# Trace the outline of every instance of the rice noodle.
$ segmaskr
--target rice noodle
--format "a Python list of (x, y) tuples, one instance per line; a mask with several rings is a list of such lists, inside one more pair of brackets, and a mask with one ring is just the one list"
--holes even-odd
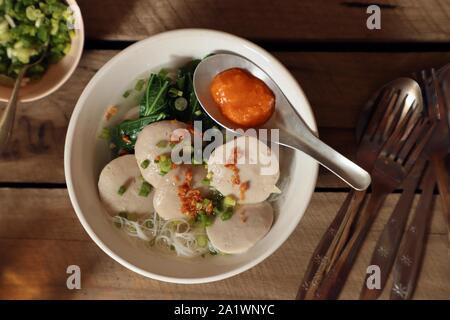
[[(114, 216), (113, 221), (119, 229), (121, 229), (129, 236), (138, 238), (152, 245), (157, 245), (164, 248), (174, 250), (178, 256), (192, 257), (199, 256), (209, 252), (217, 253), (216, 252), (206, 235), (206, 230), (202, 227), (192, 226), (186, 219), (178, 219), (162, 220), (155, 211), (153, 217), (149, 217), (137, 221), (133, 221), (120, 216)], [(203, 246), (198, 243), (199, 238), (207, 239), (207, 243)]]

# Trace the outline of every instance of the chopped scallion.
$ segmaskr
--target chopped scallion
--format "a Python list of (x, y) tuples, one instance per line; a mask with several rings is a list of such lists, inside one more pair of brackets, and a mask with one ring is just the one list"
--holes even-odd
[(229, 209), (225, 210), (227, 211), (222, 212), (220, 216), (223, 221), (229, 220), (232, 216), (233, 214), (233, 210), (229, 208)]
[(166, 140), (161, 140), (155, 145), (159, 148), (165, 148), (168, 146), (169, 142)]
[(140, 165), (141, 167), (141, 168), (145, 169), (149, 166), (150, 162), (147, 158), (146, 160), (142, 161)]
[(174, 102), (175, 109), (179, 111), (183, 111), (187, 109), (188, 103), (187, 99), (183, 97), (178, 97)]
[(183, 91), (176, 89), (178, 88), (173, 87), (171, 88), (170, 88), (168, 92), (169, 96), (174, 98), (177, 97), (182, 97), (183, 95)]
[(197, 245), (201, 247), (206, 247), (208, 243), (208, 238), (204, 235), (199, 235), (196, 237), (197, 243)]
[(228, 207), (232, 207), (236, 206), (236, 201), (233, 197), (229, 196), (225, 196), (227, 197), (224, 197), (223, 202), (224, 206)]
[(168, 173), (172, 168), (172, 162), (170, 158), (170, 157), (163, 155), (161, 156), (160, 157), (158, 163), (157, 161), (160, 171), (160, 175), (164, 175)]
[(128, 98), (130, 96), (131, 92), (131, 90), (127, 90), (123, 93), (123, 97), (126, 98)]
[(109, 128), (103, 128), (100, 134), (99, 133), (99, 138), (101, 139), (108, 140), (109, 142), (110, 138), (110, 132)]
[(143, 89), (145, 82), (145, 80), (143, 79), (139, 79), (136, 84), (135, 86), (135, 90), (137, 91), (141, 91)]
[(152, 189), (152, 185), (145, 181), (144, 181), (141, 186), (139, 193), (139, 196), (148, 197)]
[(118, 189), (118, 193), (121, 197), (127, 190), (127, 187), (124, 185), (123, 185)]
[(206, 227), (212, 225), (213, 221), (213, 217), (209, 215), (203, 214), (205, 213), (201, 213), (198, 215), (198, 219), (202, 225)]

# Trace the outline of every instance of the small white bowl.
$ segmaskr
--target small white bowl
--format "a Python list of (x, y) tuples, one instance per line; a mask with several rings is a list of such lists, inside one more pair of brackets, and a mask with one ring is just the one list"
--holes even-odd
[[(84, 43), (84, 27), (81, 12), (75, 0), (66, 0), (67, 3), (73, 11), (75, 22), (75, 36), (72, 40), (71, 45), (71, 49), (67, 55), (62, 60), (55, 64), (50, 65), (43, 76), (39, 80), (28, 83), (28, 84), (20, 89), (19, 95), (19, 99), (21, 103), (35, 101), (43, 98), (51, 94), (60, 88), (71, 76), (77, 67), (82, 55)], [(0, 101), (7, 102), (10, 98), (12, 91), (12, 87), (3, 85), (0, 85)]]
[(296, 102), (300, 114), (312, 129), (316, 131), (316, 124), (309, 104), (299, 85), (285, 67), (266, 51), (247, 40), (222, 32), (199, 29), (185, 29), (158, 34), (137, 43), (124, 50), (103, 66), (91, 80), (80, 97), (71, 118), (66, 138), (65, 153), (65, 175), (70, 198), (80, 221), (90, 236), (104, 252), (126, 267), (144, 276), (163, 281), (178, 283), (202, 283), (220, 280), (236, 275), (256, 265), (277, 250), (295, 229), (310, 201), (316, 182), (318, 166), (314, 160), (302, 153), (291, 154), (291, 161), (288, 157), (280, 158), (282, 174), (285, 173), (284, 181), (288, 183), (284, 189), (282, 201), (278, 201), (276, 205), (277, 216), (269, 233), (245, 254), (188, 259), (178, 257), (171, 253), (163, 253), (153, 249), (140, 247), (134, 244), (115, 228), (105, 212), (98, 195), (97, 184), (99, 173), (110, 158), (107, 143), (97, 138), (102, 125), (105, 111), (110, 104), (125, 108), (126, 102), (121, 96), (137, 78), (151, 71), (157, 71), (164, 66), (179, 66), (192, 58), (201, 58), (216, 51), (227, 51), (239, 54), (253, 61), (268, 73), (284, 91), (289, 99)]

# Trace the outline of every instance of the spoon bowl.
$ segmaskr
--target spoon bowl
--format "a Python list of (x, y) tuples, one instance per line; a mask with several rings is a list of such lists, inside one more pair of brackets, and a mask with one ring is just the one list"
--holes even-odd
[(264, 82), (271, 90), (275, 97), (275, 111), (267, 122), (255, 129), (269, 129), (269, 133), (273, 129), (277, 129), (278, 136), (267, 136), (267, 139), (274, 143), (301, 151), (307, 154), (323, 165), (356, 190), (364, 190), (370, 185), (371, 179), (369, 174), (357, 165), (337, 152), (317, 138), (313, 131), (309, 128), (279, 87), (265, 71), (249, 60), (238, 55), (223, 53), (219, 53), (206, 58), (199, 63), (194, 74), (194, 90), (201, 105), (207, 114), (223, 127), (235, 134), (241, 134), (241, 129), (223, 115), (214, 101), (210, 92), (210, 86), (215, 76), (223, 71), (233, 68), (240, 68), (247, 71)]

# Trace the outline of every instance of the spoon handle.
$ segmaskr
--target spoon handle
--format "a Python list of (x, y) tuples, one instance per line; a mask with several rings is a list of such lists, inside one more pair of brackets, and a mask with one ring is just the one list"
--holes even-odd
[(16, 80), (14, 86), (11, 96), (6, 106), (1, 118), (0, 123), (0, 153), (3, 153), (5, 150), (11, 133), (14, 122), (17, 104), (18, 96), (22, 80), (26, 72), (27, 68), (23, 68), (18, 75)]
[(313, 158), (344, 181), (353, 188), (357, 190), (365, 190), (371, 184), (371, 177), (366, 171), (342, 155), (320, 140), (309, 130), (305, 126), (305, 130), (303, 130), (303, 134), (294, 136), (287, 133), (280, 132), (280, 143), (284, 144), (304, 152)]

